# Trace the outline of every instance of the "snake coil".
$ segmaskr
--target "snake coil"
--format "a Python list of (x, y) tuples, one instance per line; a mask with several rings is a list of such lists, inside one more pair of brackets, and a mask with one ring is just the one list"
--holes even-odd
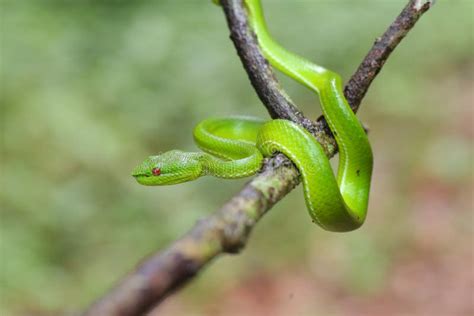
[(333, 174), (331, 167), (322, 147), (310, 133), (300, 126), (290, 121), (278, 119), (266, 122), (253, 118), (238, 117), (205, 119), (194, 128), (194, 140), (204, 152), (191, 153), (174, 150), (155, 156), (151, 156), (134, 169), (133, 175), (141, 185), (167, 185), (191, 181), (201, 176), (210, 175), (221, 178), (239, 178), (253, 175), (261, 168), (263, 157), (271, 156), (277, 152), (282, 152), (295, 164), (301, 174), (307, 208), (314, 222), (324, 229), (331, 231), (348, 231), (356, 229), (362, 225), (366, 217), (373, 162), (372, 150), (364, 129), (349, 106), (342, 92), (342, 83), (339, 75), (286, 50), (274, 41), (268, 32), (264, 18), (260, 0), (245, 0), (251, 26), (256, 35), (262, 52), (271, 65), (319, 95), (322, 111), (335, 138), (339, 148), (339, 164), (337, 178)]

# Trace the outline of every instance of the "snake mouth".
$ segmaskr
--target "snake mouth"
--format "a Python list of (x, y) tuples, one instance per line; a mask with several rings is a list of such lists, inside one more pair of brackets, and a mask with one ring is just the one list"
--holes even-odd
[(143, 185), (156, 185), (156, 179), (154, 179), (155, 177), (145, 174), (133, 174), (132, 176), (134, 177), (137, 182)]
[(132, 175), (137, 181), (137, 182), (141, 183), (148, 182), (152, 181), (153, 178), (156, 178), (152, 175), (143, 173), (132, 173)]
[(149, 177), (151, 176), (149, 174), (141, 173), (143, 172), (139, 172), (133, 171), (131, 175), (136, 178)]
[(157, 176), (146, 174), (134, 174), (133, 176), (138, 183), (143, 185), (150, 186), (157, 186), (174, 184), (188, 181), (188, 179), (184, 177), (175, 177), (177, 176), (171, 174), (167, 175), (163, 175)]

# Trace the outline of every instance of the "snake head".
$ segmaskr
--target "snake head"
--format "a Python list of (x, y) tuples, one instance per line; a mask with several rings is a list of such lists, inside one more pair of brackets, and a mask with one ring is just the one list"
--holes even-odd
[(156, 156), (150, 156), (133, 170), (132, 177), (133, 175), (139, 184), (154, 186), (155, 185), (168, 185), (191, 181), (202, 175), (202, 167), (197, 154), (184, 152), (177, 150), (172, 150)]

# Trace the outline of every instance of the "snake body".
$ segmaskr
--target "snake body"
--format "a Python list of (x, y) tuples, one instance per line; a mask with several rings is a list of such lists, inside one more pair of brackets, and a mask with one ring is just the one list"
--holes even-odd
[(257, 37), (259, 45), (264, 55), (271, 65), (310, 89), (319, 95), (322, 111), (337, 142), (340, 156), (337, 180), (333, 173), (329, 162), (322, 147), (312, 135), (302, 127), (290, 121), (278, 119), (265, 122), (259, 119), (238, 117), (224, 118), (209, 118), (198, 124), (194, 130), (194, 140), (204, 152), (191, 153), (174, 150), (155, 156), (151, 156), (134, 169), (133, 175), (139, 183), (146, 185), (163, 185), (174, 184), (193, 180), (201, 176), (210, 175), (221, 178), (239, 178), (253, 175), (261, 168), (263, 157), (268, 157), (278, 152), (285, 154), (297, 167), (301, 175), (307, 209), (314, 222), (324, 229), (331, 231), (351, 231), (361, 226), (366, 217), (373, 161), (372, 150), (364, 129), (349, 106), (342, 92), (342, 84), (339, 75), (286, 50), (274, 41), (268, 32), (264, 18), (260, 0), (245, 0), (251, 26)]

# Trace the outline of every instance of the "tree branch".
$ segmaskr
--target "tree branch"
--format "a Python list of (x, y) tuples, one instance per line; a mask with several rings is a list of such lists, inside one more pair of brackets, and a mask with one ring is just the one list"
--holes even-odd
[[(243, 248), (252, 229), (263, 215), (299, 183), (299, 174), (291, 162), (284, 156), (280, 154), (266, 160), (261, 172), (245, 185), (243, 189), (214, 214), (198, 222), (189, 232), (165, 249), (148, 258), (126, 277), (113, 289), (89, 308), (84, 315), (140, 315), (150, 310), (174, 291), (189, 281), (209, 262), (222, 253), (237, 253)], [(272, 118), (284, 118), (301, 124), (313, 134), (324, 147), (329, 158), (337, 153), (337, 147), (323, 117), (315, 123), (304, 117), (281, 88), (273, 72), (259, 50), (255, 37), (248, 26), (247, 16), (241, 0), (220, 0), (226, 16), (232, 39), (253, 86)], [(344, 93), (353, 110), (357, 110), (372, 81), (378, 73), (393, 50), (415, 24), (421, 15), (431, 7), (433, 1), (411, 0), (388, 29), (375, 43), (345, 87)]]

